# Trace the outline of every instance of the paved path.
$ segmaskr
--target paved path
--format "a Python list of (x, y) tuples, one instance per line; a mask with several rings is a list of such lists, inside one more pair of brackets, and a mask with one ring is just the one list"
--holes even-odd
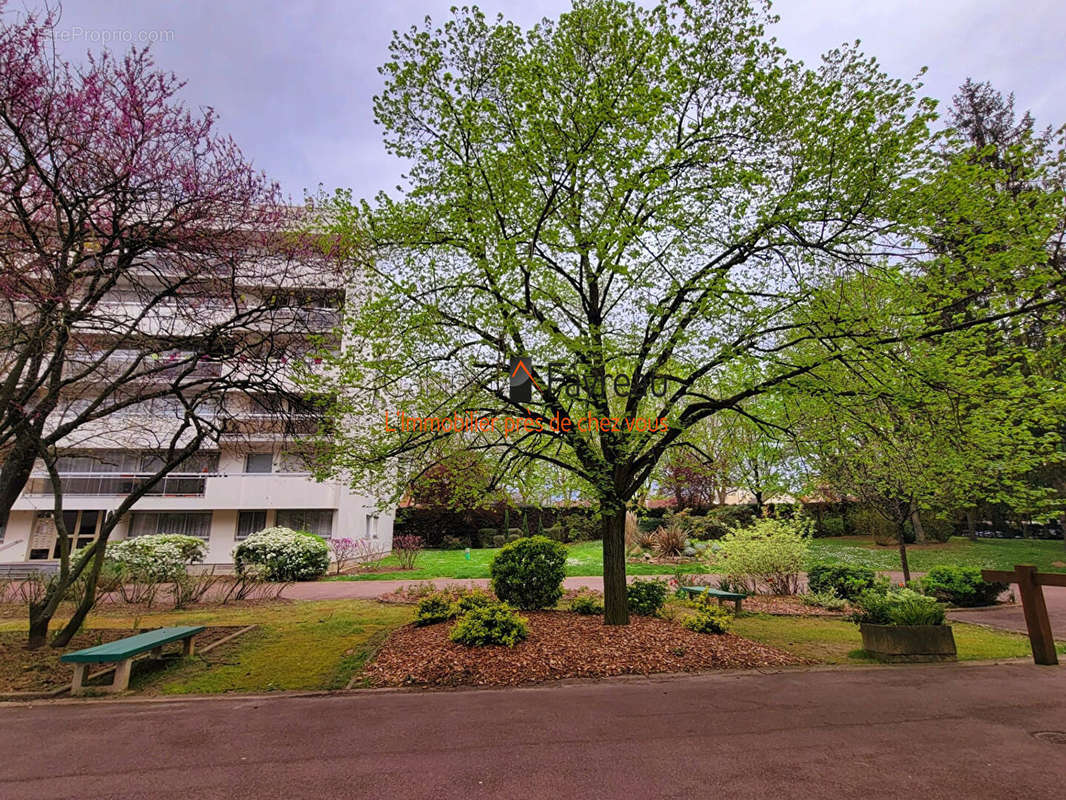
[(305, 798), (531, 798), (747, 798), (861, 799), (1048, 798), (1060, 796), (1066, 777), (1066, 746), (1033, 738), (1035, 732), (1066, 729), (1066, 668), (1012, 664), (798, 672), (720, 674), (546, 686), (526, 689), (197, 700), (170, 702), (56, 702), (0, 708), (0, 798), (106, 798), (117, 800), (169, 797), (273, 800)]

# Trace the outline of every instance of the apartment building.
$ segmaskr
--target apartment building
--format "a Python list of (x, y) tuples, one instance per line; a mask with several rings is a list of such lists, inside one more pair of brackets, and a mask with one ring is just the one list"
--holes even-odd
[[(205, 564), (231, 565), (234, 545), (252, 533), (275, 524), (327, 537), (370, 538), (377, 550), (391, 549), (393, 512), (381, 512), (374, 498), (354, 492), (340, 482), (316, 482), (293, 452), (293, 443), (316, 429), (318, 421), (313, 411), (295, 407), (292, 397), (274, 397), (246, 389), (225, 392), (217, 400), (220, 413), (225, 410), (224, 432), (170, 473), (134, 505), (111, 534), (111, 540), (157, 533), (178, 533), (201, 537), (209, 544)], [(166, 442), (168, 425), (185, 413), (179, 396), (162, 395), (140, 402), (94, 425), (83, 426), (64, 448), (56, 466), (62, 486), (64, 523), (76, 547), (85, 546), (98, 536), (107, 513), (116, 509), (137, 484), (160, 470), (159, 442)], [(56, 562), (58, 551), (52, 480), (39, 462), (0, 529), (0, 565), (30, 563), (48, 571)], [(333, 328), (346, 293), (308, 270), (296, 286), (290, 274), (283, 292), (276, 284), (239, 287), (256, 303), (268, 295), (284, 318), (300, 320), (300, 326), (279, 330), (286, 358), (301, 358), (301, 336)], [(118, 284), (105, 301), (110, 315), (123, 306), (134, 316), (144, 287), (134, 280), (130, 285)], [(151, 374), (138, 380), (168, 381), (168, 370), (158, 366), (159, 359), (186, 363), (185, 354), (153, 354)], [(204, 353), (191, 376), (233, 367)], [(211, 314), (210, 298), (177, 298), (183, 310), (192, 302), (198, 310), (188, 318)], [(108, 355), (118, 369), (137, 354), (123, 346)], [(135, 330), (172, 326), (170, 320), (138, 318)], [(92, 397), (71, 397), (66, 402), (66, 413), (77, 413)], [(98, 345), (106, 342), (107, 330), (92, 333)], [(257, 369), (254, 356), (241, 369)], [(155, 317), (166, 315), (165, 302)], [(279, 358), (271, 342), (270, 358)], [(277, 412), (284, 412), (284, 426)]]

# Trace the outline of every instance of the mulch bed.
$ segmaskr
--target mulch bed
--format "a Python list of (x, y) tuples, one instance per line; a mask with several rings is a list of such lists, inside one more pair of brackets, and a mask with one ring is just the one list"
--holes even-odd
[[(0, 631), (0, 695), (25, 692), (46, 692), (70, 685), (73, 675), (73, 666), (60, 662), (60, 656), (64, 653), (105, 643), (133, 635), (141, 630), (88, 629), (76, 634), (66, 650), (58, 650), (47, 646), (32, 651), (26, 649), (26, 633), (22, 631)], [(196, 648), (200, 649), (238, 630), (242, 626), (221, 626), (207, 628), (196, 636)], [(179, 652), (179, 644), (166, 645), (164, 653)], [(94, 665), (90, 671), (103, 667)]]
[(364, 673), (371, 686), (507, 686), (567, 678), (596, 678), (614, 675), (695, 672), (724, 669), (776, 667), (807, 663), (803, 659), (735, 635), (708, 635), (691, 632), (668, 620), (633, 616), (628, 626), (605, 626), (600, 617), (549, 611), (522, 613), (529, 620), (529, 639), (515, 646), (468, 647), (449, 641), (448, 634), (453, 622), (420, 627), (408, 625), (392, 634)]
[(842, 610), (831, 610), (824, 608), (805, 604), (797, 595), (753, 595), (745, 598), (742, 607), (744, 611), (756, 613), (765, 613), (775, 615), (832, 617), (841, 617), (851, 612), (847, 606)]

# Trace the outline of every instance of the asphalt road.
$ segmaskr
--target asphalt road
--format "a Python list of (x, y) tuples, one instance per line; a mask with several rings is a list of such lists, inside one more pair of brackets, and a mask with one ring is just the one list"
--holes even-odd
[(547, 686), (524, 689), (444, 692), (372, 692), (334, 696), (285, 696), (156, 702), (58, 702), (0, 706), (0, 796), (6, 800), (49, 798), (318, 798), (698, 798), (1002, 798), (1060, 797), (1066, 776), (1066, 746), (1032, 736), (1033, 732), (1066, 731), (1066, 668), (1010, 664), (707, 675)]

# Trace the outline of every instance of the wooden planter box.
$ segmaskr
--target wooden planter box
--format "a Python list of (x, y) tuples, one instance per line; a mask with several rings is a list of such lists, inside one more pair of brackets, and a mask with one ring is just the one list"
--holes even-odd
[(864, 624), (860, 626), (864, 649), (880, 660), (892, 662), (919, 662), (956, 661), (956, 648), (951, 625), (918, 625), (908, 626)]

